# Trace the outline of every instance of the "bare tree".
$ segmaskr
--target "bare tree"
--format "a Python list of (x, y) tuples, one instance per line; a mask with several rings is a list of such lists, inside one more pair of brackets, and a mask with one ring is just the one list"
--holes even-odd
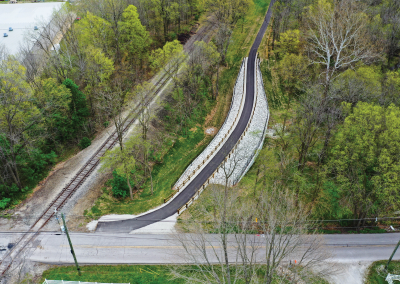
[[(152, 92), (152, 86), (148, 83), (143, 83), (142, 85), (138, 85), (136, 89), (135, 95), (138, 105), (139, 119), (139, 123), (141, 127), (141, 136), (140, 147), (143, 154), (143, 161), (142, 163), (144, 171), (145, 179), (149, 174), (151, 185), (151, 192), (153, 195), (154, 191), (152, 176), (152, 168), (149, 162), (149, 154), (153, 147), (151, 142), (148, 138), (148, 132), (150, 127), (150, 123), (154, 117), (153, 109), (152, 109), (150, 100), (148, 97), (149, 93)], [(137, 161), (142, 162), (138, 158)]]
[(99, 101), (100, 107), (105, 115), (113, 120), (117, 137), (122, 152), (123, 148), (123, 143), (124, 127), (126, 119), (123, 114), (124, 105), (125, 101), (125, 93), (122, 89), (118, 84), (118, 83), (111, 87), (109, 86), (105, 87), (99, 90)]
[(306, 34), (308, 55), (312, 64), (318, 64), (325, 69), (322, 73), (325, 77), (322, 83), (325, 89), (324, 94), (327, 96), (330, 85), (338, 70), (342, 70), (350, 67), (359, 61), (364, 60), (368, 61), (377, 57), (368, 38), (367, 25), (368, 21), (366, 16), (363, 12), (363, 4), (355, 0), (345, 0), (341, 1), (335, 1), (333, 5), (327, 1), (319, 1), (314, 5), (310, 7), (306, 15), (306, 23), (307, 29)]
[[(308, 218), (307, 210), (303, 205), (296, 201), (295, 195), (286, 190), (276, 187), (264, 190), (257, 199), (247, 199), (239, 197), (240, 188), (230, 188), (227, 195), (222, 187), (213, 185), (207, 188), (211, 193), (211, 200), (198, 209), (205, 216), (206, 220), (214, 219), (214, 222), (201, 222), (197, 217), (197, 222), (190, 224), (190, 233), (177, 235), (176, 237), (183, 249), (182, 259), (193, 265), (189, 269), (185, 266), (172, 269), (172, 273), (175, 278), (183, 278), (189, 283), (270, 283), (274, 280), (280, 280), (284, 283), (285, 276), (281, 271), (290, 260), (297, 260), (298, 265), (289, 271), (291, 276), (298, 280), (305, 279), (314, 272), (323, 277), (328, 273), (325, 261), (331, 256), (324, 246), (321, 238), (313, 234)], [(219, 209), (216, 217), (211, 217), (211, 212), (207, 210), (213, 204)], [(228, 213), (224, 218), (224, 208)], [(253, 232), (259, 232), (258, 236)], [(207, 234), (211, 232), (215, 234)]]
[(260, 219), (258, 223), (265, 239), (265, 255), (266, 261), (265, 266), (264, 283), (268, 284), (272, 283), (273, 278), (284, 261), (293, 260), (298, 260), (298, 265), (307, 270), (311, 269), (315, 272), (322, 274), (326, 274), (327, 272), (322, 264), (331, 256), (323, 245), (322, 239), (313, 234), (312, 225), (308, 220), (308, 209), (298, 201), (293, 193), (277, 185), (261, 192), (255, 215)]

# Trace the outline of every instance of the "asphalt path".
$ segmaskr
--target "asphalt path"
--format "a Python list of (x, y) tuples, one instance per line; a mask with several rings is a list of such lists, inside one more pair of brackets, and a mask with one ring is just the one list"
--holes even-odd
[[(148, 234), (138, 235), (101, 233), (97, 234), (81, 233), (70, 233), (71, 238), (78, 261), (83, 264), (158, 264), (185, 263), (184, 251), (180, 243), (176, 241), (176, 236), (169, 234)], [(377, 260), (388, 259), (400, 237), (400, 233), (391, 233), (389, 234), (372, 234), (324, 235), (326, 250), (331, 250), (332, 256), (328, 261), (339, 263), (371, 262)], [(56, 264), (73, 263), (74, 261), (71, 255), (67, 239), (65, 234), (41, 233), (33, 245), (33, 249), (29, 255), (29, 259), (33, 261)], [(217, 235), (207, 235), (209, 242), (209, 251), (211, 255), (220, 249), (220, 243)], [(7, 244), (17, 237), (15, 233), (0, 233), (0, 248), (7, 248)], [(260, 243), (260, 260), (265, 259), (264, 238), (260, 235), (254, 236)], [(228, 236), (228, 249), (236, 251), (234, 236)], [(395, 260), (400, 260), (400, 251), (394, 256)], [(0, 249), (0, 255), (6, 252)]]
[(133, 230), (141, 228), (169, 217), (177, 212), (177, 210), (189, 201), (223, 161), (227, 155), (232, 149), (244, 131), (247, 125), (251, 115), (253, 107), (254, 95), (254, 83), (255, 75), (254, 70), (257, 51), (267, 28), (271, 17), (272, 12), (271, 8), (276, 0), (271, 0), (268, 10), (263, 23), (252, 46), (248, 57), (246, 89), (246, 95), (245, 102), (241, 116), (237, 125), (228, 139), (218, 152), (202, 171), (190, 182), (184, 190), (169, 203), (165, 206), (152, 212), (133, 219), (124, 220), (109, 222), (99, 222), (97, 226), (96, 232), (129, 232)]

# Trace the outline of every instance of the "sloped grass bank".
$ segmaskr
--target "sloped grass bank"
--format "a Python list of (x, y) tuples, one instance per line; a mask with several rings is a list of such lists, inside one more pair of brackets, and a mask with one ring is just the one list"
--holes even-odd
[[(385, 271), (384, 268), (387, 263), (387, 260), (383, 260), (374, 262), (370, 265), (366, 280), (366, 284), (385, 284), (389, 283), (385, 281), (385, 277), (386, 278), (388, 273), (399, 275), (400, 275), (400, 261), (391, 261), (388, 268), (388, 272)], [(397, 282), (396, 280), (395, 283)]]
[(203, 128), (197, 127), (189, 131), (189, 135), (185, 138), (181, 137), (176, 141), (163, 158), (163, 162), (154, 166), (152, 173), (154, 190), (154, 194), (151, 194), (151, 187), (150, 180), (147, 181), (143, 189), (140, 193), (136, 194), (134, 200), (127, 198), (120, 200), (112, 197), (111, 190), (111, 183), (108, 181), (103, 189), (104, 193), (96, 202), (90, 211), (85, 214), (92, 217), (96, 217), (108, 214), (138, 214), (149, 210), (162, 204), (164, 199), (174, 191), (171, 188), (190, 163), (194, 159), (201, 153), (213, 137), (205, 136)]
[(232, 35), (232, 42), (229, 47), (226, 60), (226, 66), (221, 68), (219, 82), (219, 91), (217, 102), (212, 101), (208, 101), (204, 107), (211, 111), (210, 119), (205, 119), (205, 113), (197, 119), (197, 123), (201, 124), (201, 127), (198, 126), (190, 131), (188, 137), (180, 137), (165, 155), (161, 164), (155, 165), (152, 173), (154, 189), (154, 195), (151, 194), (151, 190), (150, 181), (147, 181), (141, 193), (136, 195), (133, 201), (128, 198), (121, 200), (112, 197), (110, 181), (103, 189), (103, 195), (96, 201), (94, 206), (90, 210), (86, 212), (86, 216), (95, 217), (108, 214), (139, 214), (158, 206), (162, 204), (164, 199), (173, 192), (171, 188), (187, 167), (204, 149), (208, 145), (212, 138), (211, 136), (205, 136), (203, 128), (212, 126), (218, 128), (222, 125), (229, 110), (234, 86), (241, 64), (243, 58), (246, 57), (257, 34), (259, 28), (262, 24), (270, 1), (255, 0), (243, 21), (239, 21)]

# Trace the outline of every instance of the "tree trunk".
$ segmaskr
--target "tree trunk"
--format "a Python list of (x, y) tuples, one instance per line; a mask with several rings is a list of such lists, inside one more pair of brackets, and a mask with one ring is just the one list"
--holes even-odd
[(130, 193), (130, 197), (132, 201), (133, 199), (133, 192), (132, 187), (129, 180), (129, 174), (128, 173), (126, 174), (127, 178), (127, 182), (129, 189)]

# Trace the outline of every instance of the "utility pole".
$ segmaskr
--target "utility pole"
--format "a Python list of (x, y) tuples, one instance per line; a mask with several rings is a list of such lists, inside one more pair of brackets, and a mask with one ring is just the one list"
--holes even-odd
[(70, 247), (71, 255), (72, 253), (79, 276), (81, 276), (81, 273), (79, 265), (77, 261), (75, 253), (73, 248), (72, 243), (70, 239), (67, 227), (65, 221), (64, 215), (62, 212), (61, 215), (63, 222), (64, 227)]
[(385, 270), (387, 270), (390, 262), (391, 262), (392, 259), (397, 250), (400, 245), (400, 239), (396, 246), (389, 259), (385, 267)]

